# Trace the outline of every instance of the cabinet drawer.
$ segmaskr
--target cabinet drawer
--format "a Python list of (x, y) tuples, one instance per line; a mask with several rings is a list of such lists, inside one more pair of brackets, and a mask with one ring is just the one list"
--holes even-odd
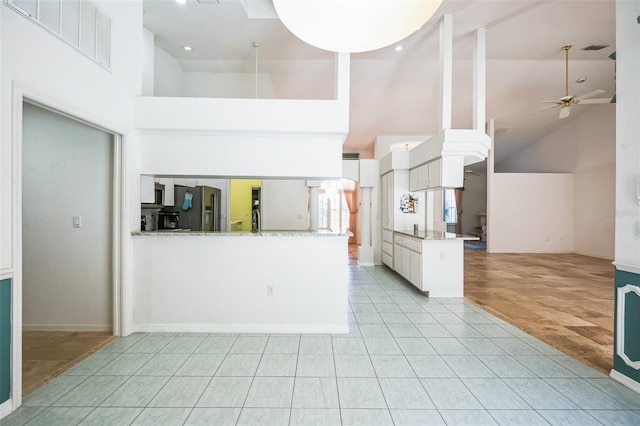
[(387, 253), (391, 255), (393, 255), (393, 244), (386, 241), (383, 241), (382, 245), (383, 253)]
[(393, 231), (387, 230), (383, 230), (382, 233), (382, 237), (383, 241), (388, 241), (386, 242), (392, 243), (393, 241)]
[(393, 268), (393, 258), (390, 254), (382, 252), (382, 262), (391, 268)]
[(420, 240), (416, 240), (411, 238), (404, 237), (406, 238), (403, 238), (403, 245), (413, 251), (420, 253), (421, 251), (422, 242)]
[(399, 234), (394, 234), (394, 235), (393, 239), (394, 243), (398, 244), (402, 244), (403, 237)]

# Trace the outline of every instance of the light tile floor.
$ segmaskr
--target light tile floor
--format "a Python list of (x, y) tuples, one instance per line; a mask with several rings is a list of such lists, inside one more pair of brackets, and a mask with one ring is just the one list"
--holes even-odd
[(594, 370), (461, 299), (429, 299), (387, 268), (350, 266), (350, 331), (349, 335), (169, 334), (135, 334), (115, 341), (25, 398), (23, 407), (0, 422), (2, 426), (23, 425), (252, 425), (582, 425), (640, 425), (640, 396)]

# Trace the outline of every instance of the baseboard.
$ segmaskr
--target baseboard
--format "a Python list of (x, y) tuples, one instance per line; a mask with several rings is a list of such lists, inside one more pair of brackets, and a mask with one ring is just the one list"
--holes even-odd
[(27, 324), (23, 324), (22, 331), (92, 331), (96, 332), (101, 331), (113, 331), (113, 325), (81, 325), (59, 324), (45, 324), (41, 325)]
[(0, 419), (1, 419), (12, 413), (12, 400), (11, 398), (4, 402), (5, 403), (0, 404)]
[(168, 332), (191, 333), (264, 333), (275, 334), (279, 333), (296, 334), (349, 334), (349, 324), (341, 325), (336, 324), (322, 325), (294, 324), (187, 324), (132, 324), (133, 332)]
[(615, 370), (611, 370), (610, 375), (611, 378), (632, 390), (640, 394), (640, 383), (630, 378)]

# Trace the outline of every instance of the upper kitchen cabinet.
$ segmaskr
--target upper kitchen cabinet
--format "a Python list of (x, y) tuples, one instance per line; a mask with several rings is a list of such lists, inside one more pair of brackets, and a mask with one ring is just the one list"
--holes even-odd
[(409, 182), (411, 191), (420, 191), (433, 190), (445, 188), (458, 188), (463, 186), (464, 182), (464, 157), (448, 157), (446, 158), (440, 158), (420, 165), (411, 169)]
[(140, 177), (140, 199), (141, 203), (149, 204), (153, 204), (155, 200), (155, 185), (154, 176), (142, 175)]
[(156, 181), (161, 184), (165, 186), (164, 195), (164, 199), (163, 206), (174, 206), (175, 202), (174, 185), (174, 178), (157, 178)]

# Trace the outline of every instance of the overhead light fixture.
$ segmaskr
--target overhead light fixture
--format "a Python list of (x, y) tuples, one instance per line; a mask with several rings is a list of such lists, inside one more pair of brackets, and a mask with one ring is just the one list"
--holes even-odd
[(443, 0), (277, 0), (273, 0), (275, 10), (284, 25), (295, 35), (308, 44), (328, 51), (354, 53), (375, 50), (394, 44), (421, 28), (433, 15), (441, 4)]
[(394, 50), (397, 51), (401, 51), (403, 50), (403, 46), (401, 45), (399, 45), (395, 47)]
[(183, 49), (183, 50), (187, 51), (191, 51), (194, 49), (190, 46), (186, 45), (182, 47)]

